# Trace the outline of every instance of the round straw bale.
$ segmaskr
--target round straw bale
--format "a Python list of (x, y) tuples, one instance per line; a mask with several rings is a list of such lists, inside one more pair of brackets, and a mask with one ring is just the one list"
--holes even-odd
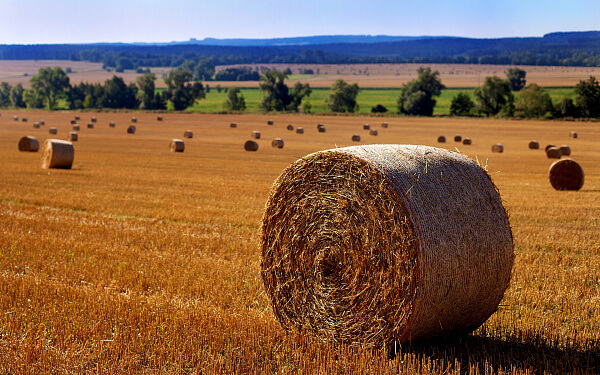
[(38, 123), (34, 123), (33, 126), (33, 128), (39, 129), (40, 128), (40, 124)]
[(161, 116), (157, 116), (157, 121), (163, 121), (163, 117)]
[(302, 127), (298, 127), (296, 130), (297, 135), (298, 134), (302, 134), (304, 133), (304, 129)]
[(540, 146), (538, 141), (533, 140), (533, 141), (530, 142), (528, 146), (530, 150), (531, 149), (539, 149)]
[(323, 124), (319, 124), (318, 128), (318, 132), (326, 132), (326, 129), (324, 125)]
[(57, 128), (55, 127), (50, 127), (49, 129), (49, 133), (52, 134), (57, 134)]
[(91, 122), (87, 124), (87, 128), (89, 129), (93, 129), (94, 127), (94, 123)]
[(381, 124), (381, 127), (384, 128), (388, 128), (388, 124), (389, 123), (385, 122)]
[(193, 138), (193, 131), (189, 130), (186, 130), (184, 133), (184, 138)]
[(284, 141), (280, 138), (275, 138), (272, 142), (272, 147), (275, 148), (283, 148), (284, 144)]
[(557, 190), (580, 190), (584, 183), (584, 172), (581, 166), (575, 161), (571, 159), (562, 159), (557, 161), (556, 161), (550, 166), (548, 174), (550, 182), (553, 188)]
[(456, 142), (460, 142), (462, 141), (462, 137), (461, 135), (457, 135), (454, 137), (454, 141)]
[(561, 151), (559, 148), (555, 147), (554, 147), (547, 148), (546, 153), (546, 154), (548, 158), (553, 158), (560, 159), (562, 155)]
[(127, 129), (127, 133), (130, 134), (134, 134), (136, 130), (136, 126), (132, 125), (129, 125)]
[(22, 120), (22, 122), (26, 122), (29, 120), (25, 117), (23, 117)]
[(464, 138), (463, 143), (465, 145), (470, 145), (472, 144), (472, 140), (469, 138)]
[(137, 118), (136, 117), (132, 117), (131, 121), (134, 123), (137, 123)]
[(75, 120), (79, 121), (80, 120), (80, 116), (78, 115), (77, 115), (73, 118), (75, 118)]
[(574, 139), (578, 138), (578, 136), (577, 132), (573, 131), (571, 131), (570, 134), (570, 138), (574, 138)]
[(18, 121), (18, 116), (14, 115), (16, 116), (13, 116), (13, 120), (16, 121)]
[(19, 140), (18, 145), (18, 151), (37, 152), (39, 149), (39, 143), (37, 139), (35, 137), (31, 136), (24, 136)]
[(248, 140), (244, 145), (244, 149), (247, 151), (257, 151), (258, 149), (258, 143), (254, 141), (250, 140)]
[(235, 123), (230, 123), (230, 128), (236, 128), (237, 126), (237, 124)]
[(548, 144), (545, 148), (546, 153), (548, 150), (549, 149), (553, 147), (556, 147), (556, 145), (552, 144)]
[(76, 124), (75, 123), (72, 127), (72, 130), (77, 131), (81, 130), (80, 129), (80, 125)]
[(116, 127), (116, 123), (114, 122), (110, 122), (109, 125), (109, 127), (115, 128)]
[(273, 125), (274, 123), (274, 121), (272, 120), (268, 120), (267, 123), (267, 125)]
[(569, 146), (567, 145), (561, 145), (559, 148), (561, 152), (561, 156), (569, 156), (571, 154), (571, 150)]
[(172, 139), (170, 143), (170, 151), (173, 152), (184, 152), (185, 145), (184, 144), (183, 140), (177, 139)]
[(495, 153), (503, 153), (504, 149), (503, 145), (499, 143), (492, 145), (492, 152)]
[(292, 131), (294, 130), (294, 126), (290, 124), (287, 126), (287, 130)]
[(260, 135), (261, 136), (259, 131), (253, 131), (251, 135), (251, 138), (254, 139), (260, 139)]
[(364, 131), (365, 130), (369, 130), (370, 129), (370, 125), (365, 123), (363, 126)]
[(98, 122), (97, 121), (96, 117), (92, 117), (91, 120), (92, 123)]
[(370, 131), (370, 135), (375, 136), (379, 135), (378, 134), (378, 131), (375, 129), (371, 129)]
[(70, 131), (68, 135), (68, 136), (67, 140), (72, 142), (77, 141), (78, 141), (78, 133), (74, 131)]
[(309, 333), (326, 341), (378, 347), (392, 342), (403, 343), (432, 337), (468, 333), (480, 326), (497, 308), (509, 284), (514, 257), (512, 234), (507, 215), (497, 190), (487, 173), (472, 160), (458, 153), (432, 147), (409, 145), (364, 145), (318, 152), (304, 157), (286, 168), (274, 184), (263, 213), (261, 231), (261, 275), (275, 315), (284, 328)]
[(42, 168), (46, 169), (51, 168), (71, 169), (74, 158), (74, 151), (73, 144), (68, 141), (53, 139), (47, 139), (42, 146), (43, 153), (42, 158)]
[(439, 144), (440, 143), (445, 143), (446, 141), (446, 137), (444, 136), (439, 136), (437, 140)]
[(352, 137), (352, 141), (354, 141), (358, 142), (362, 139), (361, 138), (359, 134), (354, 134)]
[(76, 121), (74, 120), (70, 120), (70, 124), (73, 124), (71, 125), (76, 124)]
[(44, 126), (45, 125), (45, 121), (43, 120), (42, 120), (39, 122), (41, 126)]

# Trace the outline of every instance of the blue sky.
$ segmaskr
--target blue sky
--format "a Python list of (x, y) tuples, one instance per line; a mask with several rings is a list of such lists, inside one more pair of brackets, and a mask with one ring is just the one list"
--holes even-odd
[(0, 44), (82, 43), (103, 42), (158, 42), (183, 41), (192, 38), (267, 38), (320, 35), (393, 35), (422, 36), (445, 35), (484, 38), (520, 36), (537, 36), (556, 31), (575, 31), (600, 30), (600, 0), (505, 0), (501, 1), (479, 0), (424, 0), (418, 1), (394, 0), (303, 0), (297, 1), (277, 0), (173, 0), (169, 1), (147, 0), (68, 0), (62, 1), (40, 0), (0, 0)]

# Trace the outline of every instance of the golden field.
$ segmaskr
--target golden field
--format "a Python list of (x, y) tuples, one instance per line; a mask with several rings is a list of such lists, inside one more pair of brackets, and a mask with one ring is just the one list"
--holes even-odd
[[(274, 115), (230, 115), (164, 114), (162, 123), (151, 113), (79, 113), (81, 127), (72, 170), (42, 170), (40, 153), (18, 152), (18, 138), (33, 134), (41, 143), (50, 136), (48, 127), (58, 127), (56, 138), (66, 139), (74, 112), (0, 111), (0, 374), (98, 373), (205, 374), (220, 373), (278, 374), (421, 373), (425, 374), (502, 373), (600, 373), (600, 125), (596, 122), (524, 121), (475, 119)], [(486, 166), (510, 213), (516, 255), (511, 284), (497, 312), (472, 335), (447, 342), (434, 342), (396, 348), (398, 353), (366, 351), (356, 347), (333, 346), (295, 333), (285, 333), (274, 318), (260, 278), (258, 227), (271, 184), (287, 165), (313, 151), (356, 144), (349, 139), (357, 132), (365, 143), (421, 144), (456, 149)], [(533, 138), (541, 143), (568, 144), (587, 175), (585, 184), (579, 192), (553, 191), (546, 175), (551, 162), (541, 150), (528, 150), (527, 145)], [(185, 130), (193, 130), (193, 139), (185, 139), (185, 153), (170, 153), (169, 140), (182, 138)], [(254, 129), (261, 132), (258, 152), (246, 152), (242, 147)], [(455, 133), (474, 140), (470, 147), (451, 141)], [(136, 134), (125, 133), (133, 115), (138, 118)], [(500, 141), (504, 146), (503, 154), (492, 154), (491, 145)], [(361, 127), (369, 122), (380, 134), (372, 137)], [(271, 148), (272, 138), (284, 138), (284, 149)], [(289, 124), (306, 129), (303, 135), (284, 129)], [(98, 119), (94, 129), (85, 128), (93, 115)], [(450, 142), (438, 145), (437, 136), (445, 135)], [(326, 125), (326, 133), (317, 133), (317, 123)], [(46, 125), (34, 130), (33, 123), (43, 119)], [(579, 132), (579, 139), (568, 139), (572, 130)], [(389, 122), (389, 129), (380, 128), (383, 121)]]

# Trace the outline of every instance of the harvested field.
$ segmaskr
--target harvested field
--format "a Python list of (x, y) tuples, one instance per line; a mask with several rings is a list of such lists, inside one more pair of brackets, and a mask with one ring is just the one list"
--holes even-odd
[[(41, 169), (39, 153), (19, 152), (16, 145), (25, 130), (42, 144), (50, 136), (45, 128), (35, 129), (11, 118), (15, 115), (56, 127), (60, 135), (69, 133), (74, 112), (3, 111), (0, 120), (0, 234), (0, 373), (361, 373), (393, 374), (402, 373), (456, 374), (469, 373), (598, 373), (600, 369), (600, 242), (600, 128), (596, 122), (577, 122), (578, 140), (568, 140), (572, 122), (431, 118), (384, 118), (390, 125), (376, 137), (363, 137), (362, 142), (420, 144), (461, 151), (487, 169), (508, 210), (515, 243), (515, 261), (510, 285), (497, 311), (474, 333), (459, 340), (396, 347), (396, 355), (325, 343), (302, 335), (286, 333), (274, 316), (260, 276), (259, 226), (272, 183), (291, 162), (316, 151), (360, 144), (351, 138), (365, 123), (365, 117), (286, 115), (229, 115), (165, 114), (163, 123), (156, 121), (156, 113), (135, 113), (144, 130), (133, 136), (106, 126), (109, 121), (129, 124), (132, 113), (94, 113), (101, 125), (90, 131), (83, 127), (71, 170)], [(557, 191), (548, 183), (548, 169), (555, 160), (547, 158), (543, 149), (533, 151), (526, 146), (533, 138), (543, 145), (569, 143), (586, 176), (580, 191)], [(174, 157), (165, 144), (188, 130), (203, 135), (186, 145), (185, 152)], [(469, 147), (456, 142), (437, 143), (438, 135), (465, 134), (476, 141)], [(246, 152), (242, 146), (253, 130), (262, 132), (257, 152)], [(506, 150), (501, 154), (492, 153), (490, 145), (501, 141)], [(282, 150), (268, 145), (277, 136), (286, 140)], [(286, 130), (287, 123), (307, 130), (302, 135)], [(314, 125), (327, 123), (327, 133), (318, 133)], [(238, 123), (238, 129), (229, 129), (230, 122)], [(77, 113), (87, 120), (90, 113)]]

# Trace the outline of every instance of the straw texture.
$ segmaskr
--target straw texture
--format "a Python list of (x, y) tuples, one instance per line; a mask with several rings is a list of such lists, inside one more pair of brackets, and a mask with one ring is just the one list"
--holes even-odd
[(539, 146), (539, 142), (534, 140), (535, 141), (531, 141), (528, 146), (530, 150), (531, 149), (539, 149), (540, 145)]
[(244, 148), (247, 151), (257, 151), (259, 146), (257, 142), (250, 140), (249, 140), (245, 143)]
[(183, 140), (177, 139), (172, 139), (170, 143), (170, 151), (173, 152), (184, 152), (185, 146)]
[(503, 153), (504, 149), (503, 145), (499, 143), (492, 145), (492, 152), (495, 153)]
[(548, 158), (553, 158), (560, 159), (560, 158), (562, 155), (561, 151), (559, 148), (555, 147), (551, 147), (546, 149), (546, 154)]
[(549, 180), (553, 188), (557, 190), (578, 190), (582, 188), (585, 178), (583, 169), (577, 162), (571, 159), (563, 159), (554, 162), (549, 169)]
[(39, 143), (37, 139), (35, 137), (31, 136), (24, 136), (19, 140), (18, 145), (18, 151), (37, 152), (39, 149)]
[(52, 168), (71, 169), (74, 158), (74, 151), (73, 144), (68, 141), (53, 139), (48, 139), (43, 143), (42, 168), (47, 169)]
[(274, 184), (263, 215), (261, 230), (261, 275), (276, 317), (285, 328), (311, 334), (326, 341), (362, 344), (375, 347), (396, 342), (402, 343), (437, 336), (467, 333), (477, 328), (496, 310), (509, 283), (514, 256), (512, 234), (507, 215), (495, 186), (485, 171), (465, 156), (439, 148), (407, 145), (366, 145), (324, 151), (309, 155), (288, 166)]

